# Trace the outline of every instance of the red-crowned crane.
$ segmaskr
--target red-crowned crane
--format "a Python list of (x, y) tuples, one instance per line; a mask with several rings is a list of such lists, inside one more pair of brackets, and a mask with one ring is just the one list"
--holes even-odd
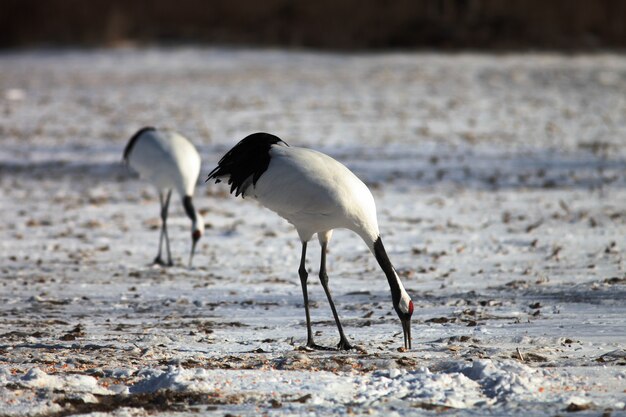
[(302, 248), (299, 275), (303, 294), (307, 327), (307, 347), (317, 349), (325, 348), (314, 343), (309, 312), (307, 285), (308, 274), (305, 267), (307, 243), (316, 233), (321, 245), (321, 261), (319, 277), (332, 311), (340, 336), (338, 349), (345, 350), (352, 348), (344, 333), (329, 289), (326, 268), (326, 250), (334, 228), (344, 228), (354, 231), (363, 239), (375, 257), (386, 276), (391, 290), (393, 306), (402, 323), (405, 350), (411, 348), (410, 320), (413, 312), (413, 303), (388, 257), (379, 234), (375, 203), (372, 194), (364, 183), (345, 166), (329, 156), (311, 149), (289, 146), (276, 136), (266, 133), (256, 133), (246, 137), (224, 155), (214, 170), (210, 172), (207, 180), (226, 180), (230, 186), (230, 192), (243, 197), (252, 197), (294, 225), (302, 243)]
[[(171, 256), (167, 224), (168, 211), (172, 190), (176, 190), (180, 196), (186, 213), (191, 220), (191, 233), (192, 243), (188, 266), (191, 267), (196, 245), (203, 233), (205, 225), (202, 217), (195, 209), (192, 201), (195, 188), (200, 171), (201, 163), (200, 155), (194, 146), (189, 140), (177, 133), (151, 127), (144, 127), (133, 135), (126, 146), (123, 155), (124, 161), (144, 179), (150, 182), (158, 188), (161, 211), (161, 229), (158, 253), (153, 263), (169, 266), (173, 265)], [(167, 263), (161, 257), (163, 240), (165, 240), (167, 255)]]

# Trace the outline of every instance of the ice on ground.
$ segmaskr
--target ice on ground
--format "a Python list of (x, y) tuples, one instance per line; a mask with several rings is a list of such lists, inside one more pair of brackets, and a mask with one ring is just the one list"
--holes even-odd
[(482, 360), (474, 361), (469, 365), (465, 364), (459, 371), (473, 381), (478, 381), (481, 387), (481, 391), (488, 397), (497, 401), (506, 401), (508, 397), (524, 395), (534, 396), (539, 392), (540, 388), (547, 389), (545, 380), (539, 371), (528, 367), (522, 364), (510, 361), (505, 361), (495, 364), (492, 360)]
[(384, 402), (429, 404), (435, 406), (444, 406), (463, 409), (486, 403), (480, 391), (480, 385), (476, 382), (459, 373), (448, 374), (450, 373), (433, 374), (426, 367), (413, 371), (376, 371), (366, 377), (360, 378), (358, 384), (356, 402), (372, 406)]
[(49, 374), (38, 368), (32, 368), (22, 375), (13, 374), (4, 368), (0, 370), (0, 384), (3, 388), (3, 394), (0, 395), (1, 415), (46, 415), (60, 412), (64, 409), (54, 400), (58, 393), (62, 393), (69, 399), (83, 403), (98, 403), (98, 398), (94, 395), (113, 395), (117, 393), (98, 384), (97, 379), (91, 376), (71, 374)]
[(179, 367), (169, 367), (165, 370), (153, 369), (147, 369), (139, 372), (140, 381), (135, 384), (128, 390), (132, 393), (148, 393), (160, 390), (171, 390), (189, 392), (201, 392), (210, 393), (260, 395), (274, 397), (278, 399), (286, 397), (300, 398), (305, 395), (311, 395), (310, 403), (328, 401), (339, 404), (352, 401), (353, 395), (352, 377), (321, 371), (315, 373), (315, 383), (309, 382), (311, 376), (309, 372), (299, 371), (263, 370), (255, 372), (249, 372), (237, 370), (186, 369)]
[(97, 381), (94, 377), (83, 375), (49, 375), (38, 368), (32, 368), (23, 376), (19, 380), (16, 384), (29, 388), (43, 388), (53, 390), (69, 390), (77, 392), (90, 392), (100, 394), (107, 394), (108, 390), (103, 389), (97, 385)]

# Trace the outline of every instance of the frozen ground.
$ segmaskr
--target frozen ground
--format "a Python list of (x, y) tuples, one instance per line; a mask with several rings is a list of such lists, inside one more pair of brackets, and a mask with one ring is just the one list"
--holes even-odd
[[(341, 55), (219, 49), (171, 49), (0, 53), (0, 205), (0, 416), (61, 416), (85, 413), (101, 416), (186, 415), (462, 415), (626, 415), (626, 189), (626, 56), (374, 54)], [(295, 231), (284, 221), (250, 201), (230, 197), (222, 185), (198, 184), (197, 203), (209, 225), (191, 271), (183, 267), (189, 250), (189, 225), (178, 202), (172, 206), (170, 230), (177, 267), (166, 269), (150, 266), (158, 239), (158, 203), (154, 191), (119, 164), (126, 140), (143, 124), (175, 128), (196, 142), (204, 158), (203, 179), (224, 151), (251, 131), (272, 131), (291, 144), (315, 147), (341, 159), (369, 184), (377, 200), (383, 239), (415, 303), (412, 352), (398, 352), (402, 337), (385, 278), (359, 238), (343, 230), (336, 233), (328, 254), (331, 286), (348, 335), (360, 350), (346, 353), (304, 351), (304, 315), (297, 271), (300, 246)], [(338, 339), (327, 303), (316, 278), (319, 252), (308, 251), (314, 326), (319, 344), (333, 345)]]

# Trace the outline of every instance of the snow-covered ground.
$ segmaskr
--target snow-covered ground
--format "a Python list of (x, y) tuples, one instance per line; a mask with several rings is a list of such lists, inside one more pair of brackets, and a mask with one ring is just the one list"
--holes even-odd
[[(626, 415), (626, 57), (619, 55), (560, 56), (556, 55), (322, 54), (261, 50), (179, 48), (138, 50), (5, 52), (0, 55), (0, 416), (61, 416), (85, 413), (101, 416), (184, 415), (491, 415)], [(239, 139), (255, 131), (272, 131), (290, 144), (314, 147), (342, 160), (370, 185), (378, 204), (379, 221), (387, 249), (417, 307), (413, 319), (413, 350), (401, 353), (402, 329), (393, 309), (386, 279), (358, 236), (337, 230), (329, 250), (329, 281), (348, 336), (360, 349), (352, 352), (310, 352), (300, 349), (305, 340), (304, 312), (298, 275), (299, 243), (292, 226), (255, 203), (228, 195), (226, 187), (202, 182), (219, 157)], [(158, 240), (158, 201), (154, 190), (119, 164), (126, 139), (145, 124), (173, 128), (188, 136), (200, 148), (205, 164), (195, 203), (209, 224), (191, 270), (184, 267), (190, 246), (189, 223), (178, 200), (171, 206), (170, 231), (177, 266), (167, 269), (151, 266)], [(320, 251), (311, 249), (308, 262), (313, 321), (318, 343), (334, 345), (339, 339), (317, 275)]]

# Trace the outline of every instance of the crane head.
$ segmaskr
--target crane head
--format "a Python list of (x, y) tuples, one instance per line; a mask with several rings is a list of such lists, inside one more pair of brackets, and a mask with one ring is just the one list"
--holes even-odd
[(394, 305), (397, 314), (400, 319), (402, 325), (404, 338), (404, 349), (407, 350), (411, 349), (411, 330), (410, 323), (414, 308), (412, 300), (408, 297), (407, 293), (406, 297), (402, 297), (397, 304)]

